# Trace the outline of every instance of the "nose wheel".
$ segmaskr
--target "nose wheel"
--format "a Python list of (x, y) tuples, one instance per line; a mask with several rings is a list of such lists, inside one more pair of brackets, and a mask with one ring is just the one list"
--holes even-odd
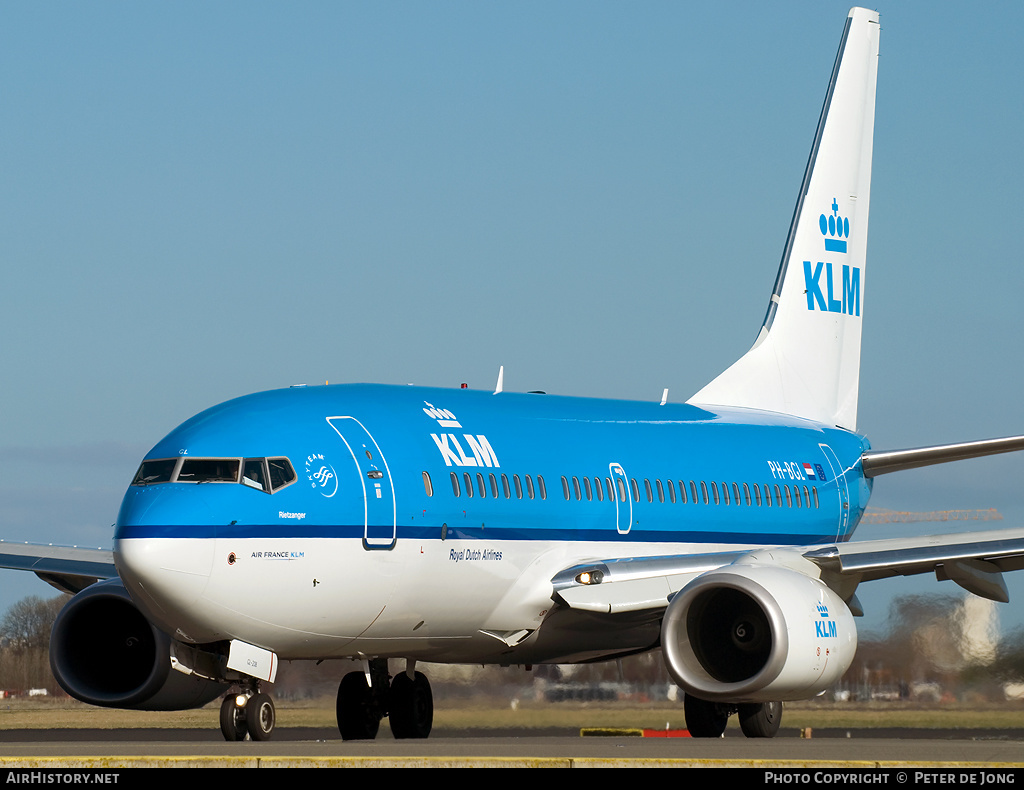
[(247, 734), (245, 708), (238, 704), (238, 698), (245, 695), (229, 694), (222, 702), (220, 713), (220, 724), (222, 733), (226, 741), (243, 741)]
[(272, 699), (268, 694), (256, 691), (255, 693), (246, 693), (230, 694), (223, 700), (220, 711), (220, 724), (222, 733), (226, 741), (241, 741), (247, 738), (256, 741), (270, 740), (276, 723), (276, 710)]

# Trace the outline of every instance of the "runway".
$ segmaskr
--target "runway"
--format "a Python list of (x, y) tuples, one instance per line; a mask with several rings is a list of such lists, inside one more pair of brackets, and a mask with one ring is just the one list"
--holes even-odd
[(753, 740), (737, 736), (708, 740), (683, 738), (583, 737), (569, 731), (438, 731), (426, 740), (341, 741), (333, 728), (280, 728), (269, 742), (226, 743), (217, 731), (192, 729), (86, 729), (10, 730), (0, 733), (0, 768), (108, 768), (145, 766), (214, 767), (634, 767), (728, 767), (801, 769), (814, 767), (893, 768), (917, 766), (1006, 769), (1024, 768), (1024, 734), (1020, 731), (887, 730), (856, 731), (820, 731), (812, 739), (801, 739), (796, 731), (784, 731), (774, 740)]

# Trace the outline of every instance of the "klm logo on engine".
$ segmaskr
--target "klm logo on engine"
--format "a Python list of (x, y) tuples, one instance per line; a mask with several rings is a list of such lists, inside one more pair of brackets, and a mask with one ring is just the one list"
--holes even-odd
[(822, 603), (818, 603), (817, 607), (819, 619), (815, 621), (816, 638), (837, 638), (837, 632), (836, 622), (830, 618), (827, 606)]
[[(453, 433), (430, 434), (447, 466), (496, 467), (500, 466), (494, 450), (484, 435), (462, 434), (462, 441)], [(447, 410), (437, 408), (425, 401), (426, 407), (422, 411), (429, 417), (434, 420), (443, 428), (463, 428), (453, 413)], [(465, 449), (461, 443), (465, 441)]]
[[(860, 317), (861, 272), (859, 267), (842, 264), (841, 269), (835, 263), (817, 261), (812, 270), (812, 262), (804, 260), (805, 292), (808, 310), (846, 314)], [(823, 237), (825, 251), (846, 254), (848, 250), (848, 240), (850, 233), (850, 219), (839, 216), (838, 202), (834, 197), (831, 215), (821, 214), (819, 218), (819, 228)]]

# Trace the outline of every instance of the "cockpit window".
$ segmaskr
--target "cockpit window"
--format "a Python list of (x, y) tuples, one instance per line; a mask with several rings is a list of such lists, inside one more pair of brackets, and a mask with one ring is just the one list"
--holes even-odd
[(144, 460), (132, 481), (132, 486), (144, 486), (161, 483), (175, 482), (186, 483), (238, 483), (270, 494), (296, 481), (297, 476), (289, 460), (285, 457), (267, 458), (184, 458)]
[(269, 470), (271, 490), (275, 492), (281, 488), (293, 482), (297, 479), (293, 468), (288, 459), (282, 457), (280, 458), (271, 458), (267, 459)]
[(177, 458), (143, 461), (131, 485), (140, 486), (159, 483), (170, 482), (173, 473), (178, 460)]
[(266, 491), (268, 490), (266, 483), (267, 476), (264, 467), (265, 463), (265, 459), (261, 458), (245, 459), (243, 465), (242, 480), (242, 484), (259, 490)]
[(198, 483), (213, 482), (238, 482), (239, 464), (239, 459), (205, 459), (185, 458), (177, 477), (177, 482), (194, 482)]

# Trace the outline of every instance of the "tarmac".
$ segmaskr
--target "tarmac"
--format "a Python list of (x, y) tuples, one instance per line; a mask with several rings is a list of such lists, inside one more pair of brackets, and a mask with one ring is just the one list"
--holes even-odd
[(797, 731), (783, 729), (775, 739), (747, 739), (738, 734), (718, 739), (639, 737), (633, 732), (586, 737), (568, 730), (492, 731), (436, 731), (426, 740), (395, 740), (386, 736), (373, 741), (342, 741), (334, 728), (277, 728), (271, 741), (227, 743), (216, 729), (92, 729), (10, 730), (0, 732), (0, 770), (81, 768), (95, 771), (137, 767), (246, 768), (293, 767), (541, 767), (552, 768), (619, 767), (730, 767), (792, 771), (834, 768), (861, 772), (879, 769), (904, 773), (909, 784), (925, 768), (959, 771), (994, 770), (986, 783), (982, 773), (971, 784), (1010, 783), (1024, 764), (1024, 731), (960, 730), (819, 730), (807, 739)]

